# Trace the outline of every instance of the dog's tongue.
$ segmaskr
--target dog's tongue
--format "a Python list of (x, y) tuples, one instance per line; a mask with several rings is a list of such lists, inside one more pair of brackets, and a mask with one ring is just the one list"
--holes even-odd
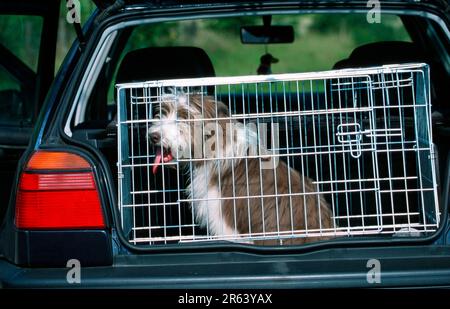
[(153, 171), (153, 174), (156, 174), (158, 167), (161, 163), (161, 161), (166, 162), (164, 163), (171, 161), (173, 158), (171, 152), (168, 153), (164, 151), (161, 154), (161, 149), (159, 148), (158, 147), (156, 151), (154, 163), (152, 171)]
[(158, 167), (161, 162), (161, 158), (162, 156), (160, 148), (157, 148), (156, 152), (155, 157), (153, 168), (153, 174), (156, 174)]

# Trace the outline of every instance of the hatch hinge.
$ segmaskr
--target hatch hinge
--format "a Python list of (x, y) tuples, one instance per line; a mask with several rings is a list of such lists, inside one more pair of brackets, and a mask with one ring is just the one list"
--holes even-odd
[(95, 23), (97, 23), (102, 20), (110, 16), (111, 14), (112, 13), (124, 7), (125, 3), (125, 1), (123, 0), (116, 0), (115, 2), (103, 10), (102, 10), (98, 16), (95, 20)]

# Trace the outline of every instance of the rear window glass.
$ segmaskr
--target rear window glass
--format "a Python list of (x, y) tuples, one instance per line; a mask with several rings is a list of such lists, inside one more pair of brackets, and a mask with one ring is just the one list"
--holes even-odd
[(12, 15), (0, 15), (0, 43), (23, 62), (31, 69), (36, 72), (39, 58), (39, 52), (43, 22), (42, 17), (36, 16)]
[(325, 14), (312, 14), (295, 16), (273, 16), (271, 25), (290, 25), (294, 27), (295, 39), (293, 43), (283, 44), (257, 45), (242, 44), (240, 38), (240, 27), (246, 25), (262, 25), (262, 17), (253, 17), (186, 21), (155, 25), (142, 26), (135, 29), (126, 49), (131, 50), (151, 46), (195, 46), (200, 47), (206, 51), (212, 62), (217, 76), (231, 76), (256, 74), (261, 57), (267, 51), (280, 61), (272, 66), (273, 73), (285, 73), (315, 71), (331, 69), (336, 62), (348, 56), (355, 47), (365, 44), (380, 41), (411, 41), (404, 27), (400, 18), (394, 15), (382, 15), (382, 23), (368, 23), (364, 14), (333, 15)]
[(2, 54), (0, 61), (0, 125), (13, 126), (30, 126), (32, 122), (33, 108), (33, 101), (36, 79), (35, 74), (38, 69), (39, 55), (43, 24), (43, 18), (38, 16), (12, 15), (0, 15), (0, 47)]
[[(152, 46), (193, 46), (202, 48), (208, 55), (212, 62), (216, 76), (236, 76), (257, 74), (261, 56), (268, 52), (280, 61), (272, 65), (272, 73), (290, 73), (316, 71), (332, 69), (335, 63), (349, 56), (356, 47), (369, 43), (381, 41), (412, 41), (399, 16), (383, 14), (382, 18), (380, 23), (369, 23), (365, 14), (307, 14), (305, 15), (281, 15), (272, 17), (272, 25), (291, 25), (294, 29), (294, 42), (287, 44), (254, 45), (241, 43), (240, 27), (251, 25), (263, 25), (262, 17), (247, 17), (193, 20), (143, 25), (134, 29), (122, 53), (122, 59), (129, 51)], [(108, 96), (108, 104), (115, 104), (114, 95), (115, 77), (109, 87)]]

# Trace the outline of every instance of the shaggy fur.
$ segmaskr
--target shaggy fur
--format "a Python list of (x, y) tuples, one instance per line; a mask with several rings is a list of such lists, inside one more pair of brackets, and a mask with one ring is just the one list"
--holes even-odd
[(248, 242), (262, 245), (289, 244), (298, 244), (325, 239), (328, 237), (312, 237), (286, 238), (282, 240), (263, 240), (247, 241), (241, 237), (259, 235), (271, 232), (271, 236), (282, 235), (290, 235), (297, 230), (303, 231), (330, 229), (334, 227), (330, 207), (320, 193), (316, 191), (311, 179), (301, 176), (298, 171), (288, 167), (282, 160), (276, 162), (269, 156), (248, 157), (258, 149), (258, 136), (256, 131), (230, 118), (227, 106), (221, 102), (216, 102), (213, 97), (197, 95), (165, 95), (156, 113), (156, 117), (149, 130), (149, 138), (155, 144), (163, 147), (164, 154), (171, 153), (174, 160), (178, 160), (191, 175), (187, 190), (196, 222), (207, 230), (209, 235), (240, 242)]

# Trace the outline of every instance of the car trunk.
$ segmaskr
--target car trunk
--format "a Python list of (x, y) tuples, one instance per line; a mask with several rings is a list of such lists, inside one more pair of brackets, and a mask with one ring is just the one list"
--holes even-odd
[[(204, 72), (197, 76), (185, 75), (190, 80), (177, 80), (170, 72), (175, 69), (162, 60), (166, 68), (155, 65), (150, 68), (138, 57), (139, 72), (164, 69), (168, 75), (142, 79), (116, 81), (117, 117), (111, 122), (104, 120), (101, 129), (90, 123), (80, 123), (73, 132), (73, 138), (86, 141), (100, 150), (108, 162), (117, 188), (118, 216), (125, 241), (136, 247), (161, 248), (196, 242), (201, 245), (219, 242), (226, 245), (237, 243), (252, 244), (287, 245), (292, 239), (332, 241), (338, 239), (393, 241), (426, 239), (440, 229), (445, 204), (440, 203), (438, 190), (444, 176), (437, 167), (445, 164), (447, 151), (445, 145), (445, 123), (432, 115), (436, 91), (445, 97), (441, 81), (449, 76), (438, 68), (438, 60), (423, 61), (422, 55), (401, 52), (392, 41), (356, 51), (335, 67), (335, 71), (274, 76), (265, 79), (254, 76), (214, 78)], [(243, 174), (244, 182), (239, 183), (232, 174), (240, 172), (232, 169), (228, 188), (218, 186), (228, 193), (223, 196), (193, 197), (188, 185), (194, 182), (192, 175), (197, 162), (207, 163), (207, 158), (190, 156), (176, 160), (164, 162), (165, 150), (152, 143), (149, 131), (158, 121), (156, 116), (166, 96), (178, 92), (188, 100), (195, 95), (225, 103), (229, 115), (212, 117), (215, 126), (221, 121), (241, 124), (246, 127), (255, 125), (255, 131), (266, 138), (261, 144), (266, 152), (247, 153), (239, 158), (213, 157), (208, 160), (233, 162), (238, 158), (247, 163), (253, 159), (276, 158), (291, 170), (310, 180), (313, 188), (309, 193), (292, 188), (279, 194), (276, 182), (269, 191), (248, 189), (252, 184), (247, 169)], [(231, 232), (221, 234), (210, 230), (211, 222), (201, 222), (193, 204), (206, 201), (219, 213), (231, 212)], [(308, 227), (308, 223), (294, 229), (296, 207), (306, 214), (314, 208), (320, 209), (321, 197), (331, 207), (331, 225)], [(259, 205), (262, 219), (275, 218), (271, 227), (252, 231), (253, 205)], [(285, 197), (289, 200), (287, 211), (279, 212), (278, 207)], [(269, 182), (256, 172), (259, 187)], [(382, 53), (394, 55), (392, 60), (378, 59)], [(202, 118), (196, 121), (204, 126), (210, 120)], [(307, 207), (305, 201), (310, 195), (314, 201)], [(285, 216), (290, 217), (287, 225), (280, 223)], [(264, 208), (263, 203), (277, 205), (270, 209)], [(219, 174), (214, 182), (227, 180)], [(355, 67), (365, 67), (359, 70), (347, 71)], [(393, 67), (379, 67), (390, 63)], [(236, 193), (240, 186), (244, 193)], [(177, 126), (184, 120), (176, 119)], [(324, 214), (319, 210), (317, 216)]]

